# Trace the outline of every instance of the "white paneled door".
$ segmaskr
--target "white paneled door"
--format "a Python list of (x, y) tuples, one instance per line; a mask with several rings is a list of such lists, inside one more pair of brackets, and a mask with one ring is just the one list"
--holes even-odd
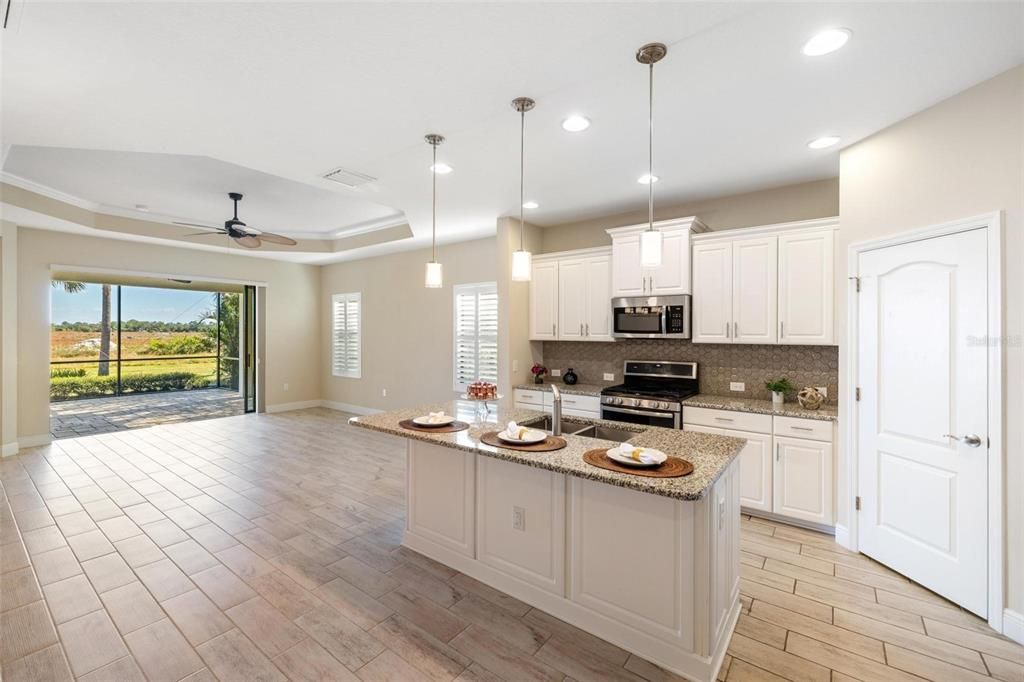
[(987, 476), (988, 373), (986, 345), (982, 341), (987, 335), (987, 230), (973, 230), (860, 253), (858, 263), (860, 274), (858, 352), (859, 419), (858, 490), (861, 500), (859, 542), (861, 551), (980, 616), (987, 616), (988, 499)]

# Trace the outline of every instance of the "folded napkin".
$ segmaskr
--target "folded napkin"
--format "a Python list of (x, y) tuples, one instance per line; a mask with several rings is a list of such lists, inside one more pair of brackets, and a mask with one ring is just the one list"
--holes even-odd
[(443, 410), (439, 412), (429, 412), (427, 416), (427, 421), (434, 423), (440, 422), (448, 419)]
[(653, 464), (659, 462), (659, 458), (653, 456), (645, 452), (643, 448), (627, 443), (622, 443), (616, 450), (619, 455), (623, 457), (629, 458), (639, 463), (646, 464)]
[(519, 426), (515, 421), (510, 421), (507, 426), (503, 434), (505, 437), (517, 440), (522, 440), (526, 434), (530, 429), (526, 427)]

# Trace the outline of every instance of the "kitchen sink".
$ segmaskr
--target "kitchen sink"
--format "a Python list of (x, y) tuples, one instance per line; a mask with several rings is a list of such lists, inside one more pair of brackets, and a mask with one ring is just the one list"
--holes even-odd
[(639, 435), (636, 432), (599, 425), (587, 425), (582, 429), (574, 432), (572, 435), (581, 436), (618, 442), (624, 442), (633, 437)]
[[(637, 432), (599, 425), (576, 422), (563, 419), (561, 423), (561, 435), (573, 435), (608, 440), (616, 442), (624, 442), (637, 435)], [(549, 415), (523, 424), (523, 426), (540, 429), (548, 432), (552, 432), (553, 418)]]

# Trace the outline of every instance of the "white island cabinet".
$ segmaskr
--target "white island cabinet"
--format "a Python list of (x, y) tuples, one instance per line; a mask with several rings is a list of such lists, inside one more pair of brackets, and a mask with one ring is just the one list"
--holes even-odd
[[(615, 474), (587, 466), (580, 458), (587, 449), (614, 444), (567, 435), (568, 448), (554, 453), (512, 453), (479, 443), (477, 429), (434, 437), (385, 428), (386, 414), (357, 418), (353, 423), (407, 437), (407, 522), (403, 545), (691, 680), (711, 682), (718, 672), (739, 612), (739, 555), (740, 489), (738, 452), (743, 445), (739, 439), (638, 426), (637, 444), (656, 437), (679, 443), (679, 453), (691, 452), (696, 471), (683, 490), (684, 479), (639, 479), (626, 485), (613, 484)], [(518, 411), (515, 416), (520, 423), (541, 413)], [(651, 481), (671, 481), (664, 489)], [(725, 454), (704, 458), (712, 450)]]

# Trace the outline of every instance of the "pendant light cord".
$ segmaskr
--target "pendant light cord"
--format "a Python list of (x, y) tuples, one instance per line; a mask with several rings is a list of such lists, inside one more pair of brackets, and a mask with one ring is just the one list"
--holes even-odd
[(524, 178), (525, 173), (524, 169), (525, 161), (525, 107), (521, 112), (521, 137), (520, 160), (520, 242), (520, 251), (524, 251), (524, 243), (525, 221), (524, 217), (525, 201)]
[(432, 257), (431, 262), (436, 262), (436, 207), (437, 203), (436, 198), (437, 166), (436, 160), (437, 156), (437, 143), (432, 143), (433, 150), (432, 181)]
[(653, 99), (654, 81), (653, 77), (654, 69), (654, 62), (649, 63), (649, 171), (648, 176), (649, 198), (649, 231), (653, 231), (653, 189), (654, 185), (653, 162)]

